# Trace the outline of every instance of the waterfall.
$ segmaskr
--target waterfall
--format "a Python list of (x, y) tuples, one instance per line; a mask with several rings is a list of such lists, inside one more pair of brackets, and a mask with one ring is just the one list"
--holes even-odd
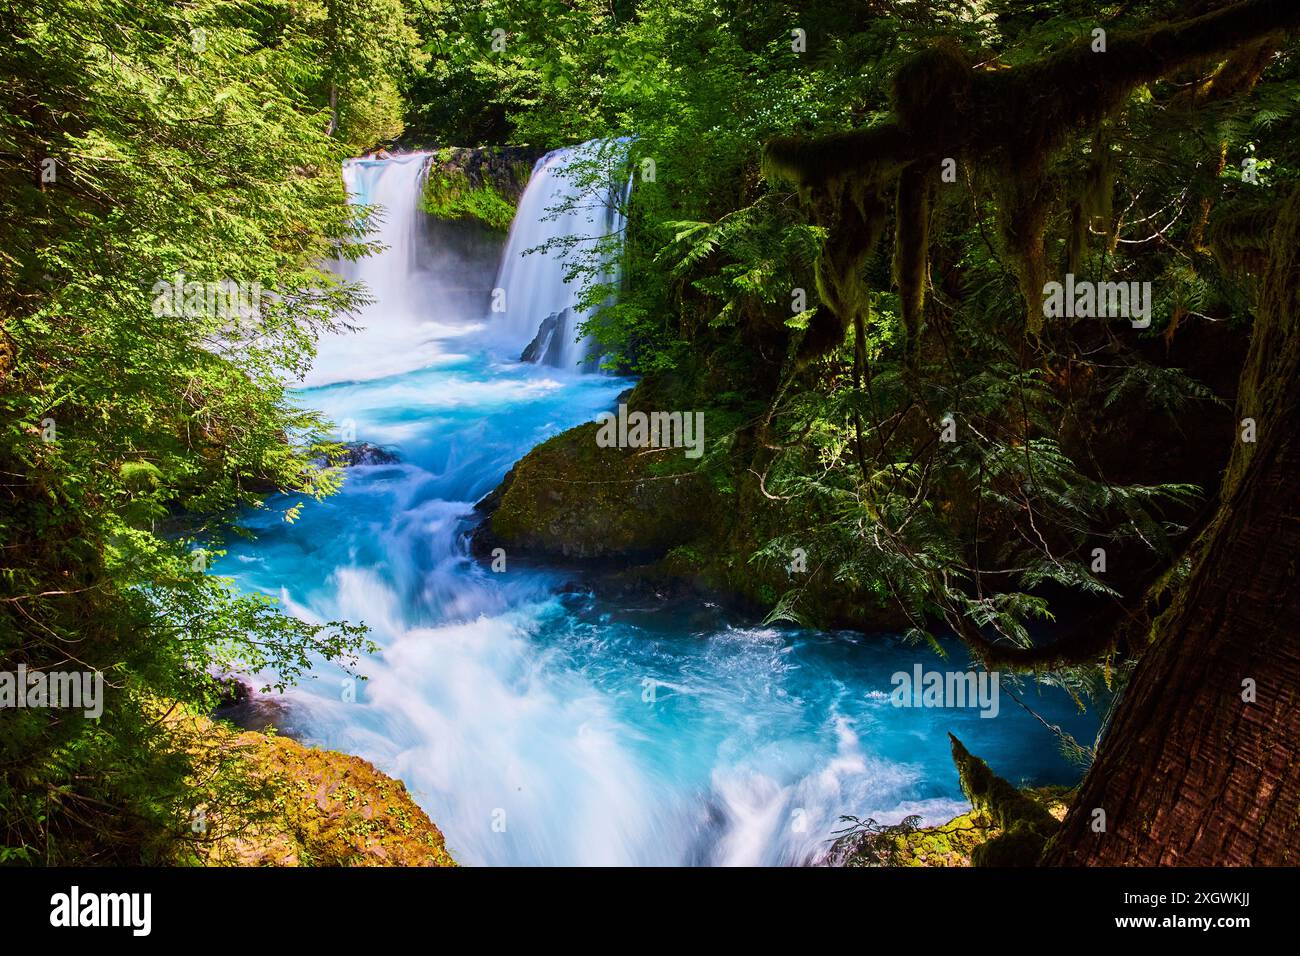
[[(372, 236), (387, 248), (378, 256), (338, 266), (343, 277), (366, 282), (376, 301), (358, 316), (359, 332), (327, 338), (300, 401), (336, 422), (352, 421), (356, 439), (385, 447), (395, 460), (363, 460), (348, 469), (341, 491), (287, 523), (283, 498), (243, 516), (256, 538), (231, 540), (216, 570), (305, 620), (365, 622), (378, 649), (358, 664), (369, 680), (359, 684), (337, 666), (317, 660), (310, 678), (280, 696), (254, 698), (286, 730), (314, 744), (360, 755), (401, 780), (444, 832), (453, 856), (465, 864), (798, 864), (821, 860), (845, 812), (892, 823), (914, 814), (938, 824), (967, 809), (950, 757), (949, 730), (1012, 780), (1073, 784), (1079, 773), (1041, 735), (1029, 711), (1008, 707), (993, 721), (971, 709), (897, 708), (891, 705), (892, 676), (915, 667), (918, 649), (888, 637), (747, 626), (716, 605), (597, 594), (578, 572), (510, 558), (500, 572), (473, 560), (464, 543), (474, 507), (531, 448), (611, 407), (631, 380), (614, 375), (561, 375), (546, 362), (575, 365), (590, 347), (573, 341), (575, 289), (554, 256), (520, 253), (548, 238), (622, 229), (621, 208), (604, 194), (588, 216), (574, 211), (547, 219), (581, 147), (543, 157), (520, 207), (503, 263), (499, 237), (472, 222), (439, 223), (417, 209), (427, 154), (352, 161), (343, 170), (353, 202), (384, 207)], [(1058, 689), (1035, 697), (1034, 710), (1080, 739), (1091, 739), (1097, 724)], [(564, 326), (552, 321), (539, 364), (513, 360), (545, 319), (569, 309)], [(512, 306), (504, 318), (487, 311), (494, 277)]]
[(315, 386), (401, 374), (455, 360), (464, 344), (452, 349), (453, 341), (484, 329), (481, 317), (490, 296), (492, 276), (502, 250), (498, 234), (477, 223), (439, 221), (422, 211), (420, 203), (431, 152), (411, 152), (380, 159), (362, 158), (345, 161), (342, 174), (351, 204), (375, 207), (367, 240), (383, 247), (379, 253), (354, 261), (338, 260), (330, 266), (345, 281), (362, 283), (372, 301), (350, 318), (361, 334), (345, 332), (321, 339), (317, 361), (303, 384)]
[(339, 264), (339, 273), (346, 278), (364, 281), (375, 300), (383, 304), (386, 325), (419, 322), (418, 304), (424, 291), (423, 251), (420, 246), (420, 211), (418, 202), (430, 154), (418, 152), (396, 156), (386, 160), (356, 159), (345, 162), (343, 175), (350, 199), (354, 204), (381, 207), (372, 237), (387, 247), (380, 255)]
[(579, 338), (578, 330), (600, 307), (580, 308), (582, 291), (594, 284), (615, 286), (619, 278), (618, 259), (626, 223), (626, 207), (632, 181), (623, 178), (626, 140), (597, 140), (552, 151), (537, 161), (513, 220), (497, 276), (494, 294), (500, 297), (489, 320), (497, 326), (504, 340), (524, 349), (522, 359), (566, 369), (582, 366), (585, 371), (597, 367), (595, 344), (586, 336)]

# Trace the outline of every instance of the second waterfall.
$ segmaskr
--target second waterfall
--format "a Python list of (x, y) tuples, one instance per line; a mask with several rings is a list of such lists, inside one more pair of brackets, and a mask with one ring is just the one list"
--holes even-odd
[[(619, 280), (618, 259), (625, 230), (631, 180), (619, 172), (624, 164), (626, 140), (591, 142), (550, 152), (537, 161), (512, 224), (493, 293), (492, 310), (500, 315), (500, 326), (510, 341), (525, 341), (524, 359), (560, 368), (592, 370), (599, 356), (591, 337), (580, 334), (583, 323), (591, 319), (599, 307), (610, 300)], [(595, 290), (597, 302), (583, 301), (587, 289)]]

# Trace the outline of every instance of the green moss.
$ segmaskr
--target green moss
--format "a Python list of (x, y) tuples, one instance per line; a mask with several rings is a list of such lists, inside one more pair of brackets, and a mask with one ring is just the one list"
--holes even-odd
[(688, 371), (674, 370), (643, 377), (626, 401), (632, 410), (681, 409), (704, 412), (707, 456), (689, 460), (678, 450), (624, 450), (597, 446), (595, 422), (576, 427), (543, 443), (518, 462), (502, 484), (479, 508), (490, 516), (475, 540), (481, 556), (498, 546), (541, 557), (611, 559), (636, 565), (620, 569), (622, 583), (681, 586), (743, 606), (756, 614), (770, 612), (793, 586), (800, 588), (799, 620), (818, 625), (889, 629), (902, 623), (881, 596), (841, 582), (813, 562), (805, 576), (790, 573), (788, 556), (755, 555), (776, 538), (805, 532), (807, 515), (794, 515), (759, 492), (757, 475), (747, 467), (753, 441), (746, 428), (765, 412), (744, 387), (755, 378), (744, 350), (717, 352)]
[[(766, 144), (761, 168), (769, 181), (791, 183), (829, 235), (817, 268), (817, 288), (825, 309), (818, 308), (800, 348), (801, 366), (825, 355), (842, 341), (867, 291), (860, 274), (886, 212), (874, 199), (914, 162), (932, 170), (939, 158), (954, 157), (992, 179), (1004, 253), (1014, 270), (1027, 307), (1026, 328), (1036, 336), (1042, 328), (1042, 290), (1048, 270), (1045, 236), (1058, 186), (1047, 175), (1048, 160), (1079, 132), (1097, 126), (1139, 88), (1196, 61), (1251, 43), (1300, 18), (1300, 12), (1244, 2), (1202, 16), (1111, 36), (1102, 70), (1087, 38), (1039, 59), (1007, 69), (971, 69), (971, 58), (953, 43), (939, 44), (919, 52), (899, 67), (893, 87), (894, 121), (816, 138), (776, 137)], [(921, 231), (924, 193), (906, 183), (900, 185), (896, 263), (904, 319), (910, 328), (919, 323), (924, 255), (911, 244), (925, 238)], [(1108, 202), (1108, 157), (1096, 170), (1084, 201), (1104, 212)], [(1074, 253), (1081, 252), (1077, 236), (1089, 209), (1081, 207), (1075, 217)], [(1246, 56), (1238, 71), (1248, 76), (1260, 67), (1256, 58)]]
[(421, 202), (424, 211), (437, 218), (447, 220), (477, 220), (496, 230), (507, 232), (516, 212), (516, 206), (505, 198), (489, 183), (474, 185), (462, 171), (448, 172), (433, 168), (426, 179)]
[[(858, 821), (856, 826), (837, 840), (831, 852), (832, 862), (849, 867), (946, 867), (1035, 865), (1043, 845), (1041, 833), (1020, 821), (1009, 830), (1001, 830), (988, 810), (974, 809), (939, 826), (919, 828), (919, 817), (913, 816), (893, 825), (877, 825), (874, 820)], [(1062, 787), (1043, 787), (1019, 791), (1023, 797), (1037, 805), (1055, 822), (1065, 817), (1072, 791)]]
[(1280, 205), (1275, 202), (1250, 199), (1222, 204), (1209, 225), (1207, 236), (1208, 246), (1221, 265), (1230, 272), (1241, 275), (1252, 273), (1260, 274), (1267, 268), (1273, 232), (1279, 219)]
[(200, 779), (208, 778), (217, 762), (238, 754), (254, 796), (232, 805), (216, 804), (208, 812), (208, 839), (197, 844), (198, 861), (205, 865), (274, 866), (455, 866), (438, 828), (412, 799), (402, 782), (383, 774), (367, 761), (350, 755), (308, 747), (283, 737), (256, 732), (239, 733), (226, 725), (184, 713), (171, 717), (172, 725), (188, 727), (196, 743), (190, 748)]
[(535, 551), (578, 558), (657, 556), (694, 538), (702, 528), (700, 516), (716, 512), (708, 484), (696, 472), (696, 464), (675, 449), (645, 453), (598, 446), (596, 438), (599, 425), (592, 422), (558, 435), (534, 449), (513, 468), (491, 520), (491, 531), (502, 542)]
[(999, 828), (1008, 829), (1021, 822), (1034, 826), (1053, 827), (1055, 821), (1041, 805), (1028, 797), (1004, 779), (994, 774), (985, 761), (969, 753), (957, 737), (949, 733), (953, 759), (958, 771), (961, 788), (976, 809), (987, 812)]
[(1023, 823), (1019, 824), (978, 845), (971, 851), (971, 865), (979, 867), (1026, 867), (1036, 865), (1046, 842), (1043, 834)]
[(976, 811), (986, 815), (1001, 833), (976, 847), (971, 856), (972, 864), (978, 866), (1030, 866), (1037, 862), (1047, 840), (1057, 829), (1058, 821), (1044, 806), (993, 773), (985, 761), (969, 753), (956, 737), (950, 733), (952, 755), (959, 774), (960, 785)]
[(897, 824), (880, 826), (873, 820), (857, 821), (854, 828), (836, 841), (831, 852), (831, 862), (848, 867), (962, 867), (971, 865), (972, 852), (998, 833), (987, 814), (972, 810), (940, 826), (925, 828), (918, 827), (919, 816), (909, 817)]
[(899, 289), (899, 301), (909, 349), (913, 354), (919, 345), (929, 265), (929, 226), (930, 185), (927, 165), (915, 162), (898, 177), (896, 211), (896, 230), (893, 265), (894, 280)]

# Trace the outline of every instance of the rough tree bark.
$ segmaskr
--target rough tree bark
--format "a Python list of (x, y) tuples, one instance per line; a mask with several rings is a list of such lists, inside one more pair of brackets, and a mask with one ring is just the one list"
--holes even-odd
[[(1132, 865), (1300, 865), (1300, 486), (1300, 193), (1297, 189), (1281, 212), (1273, 237), (1238, 405), (1241, 417), (1255, 419), (1259, 440), (1253, 445), (1239, 441), (1226, 477), (1220, 508), (1184, 594), (1155, 627), (1154, 640), (1137, 665), (1076, 802), (1043, 860), (1049, 864)], [(1093, 831), (1095, 809), (1105, 810), (1105, 832)], [(1244, 700), (1246, 681), (1254, 681), (1254, 702)]]

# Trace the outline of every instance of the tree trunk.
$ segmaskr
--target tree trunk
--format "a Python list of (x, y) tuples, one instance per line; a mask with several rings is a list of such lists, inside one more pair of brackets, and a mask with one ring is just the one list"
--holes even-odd
[[(1274, 234), (1238, 403), (1241, 417), (1256, 419), (1258, 444), (1238, 443), (1225, 478), (1220, 508), (1185, 591), (1161, 620), (1121, 699), (1078, 799), (1043, 859), (1048, 864), (1135, 865), (1300, 865), (1300, 382), (1300, 193), (1298, 189), (1286, 203)], [(1105, 812), (1105, 832), (1094, 831), (1097, 808)], [(1250, 681), (1254, 684), (1254, 702), (1245, 699)]]

